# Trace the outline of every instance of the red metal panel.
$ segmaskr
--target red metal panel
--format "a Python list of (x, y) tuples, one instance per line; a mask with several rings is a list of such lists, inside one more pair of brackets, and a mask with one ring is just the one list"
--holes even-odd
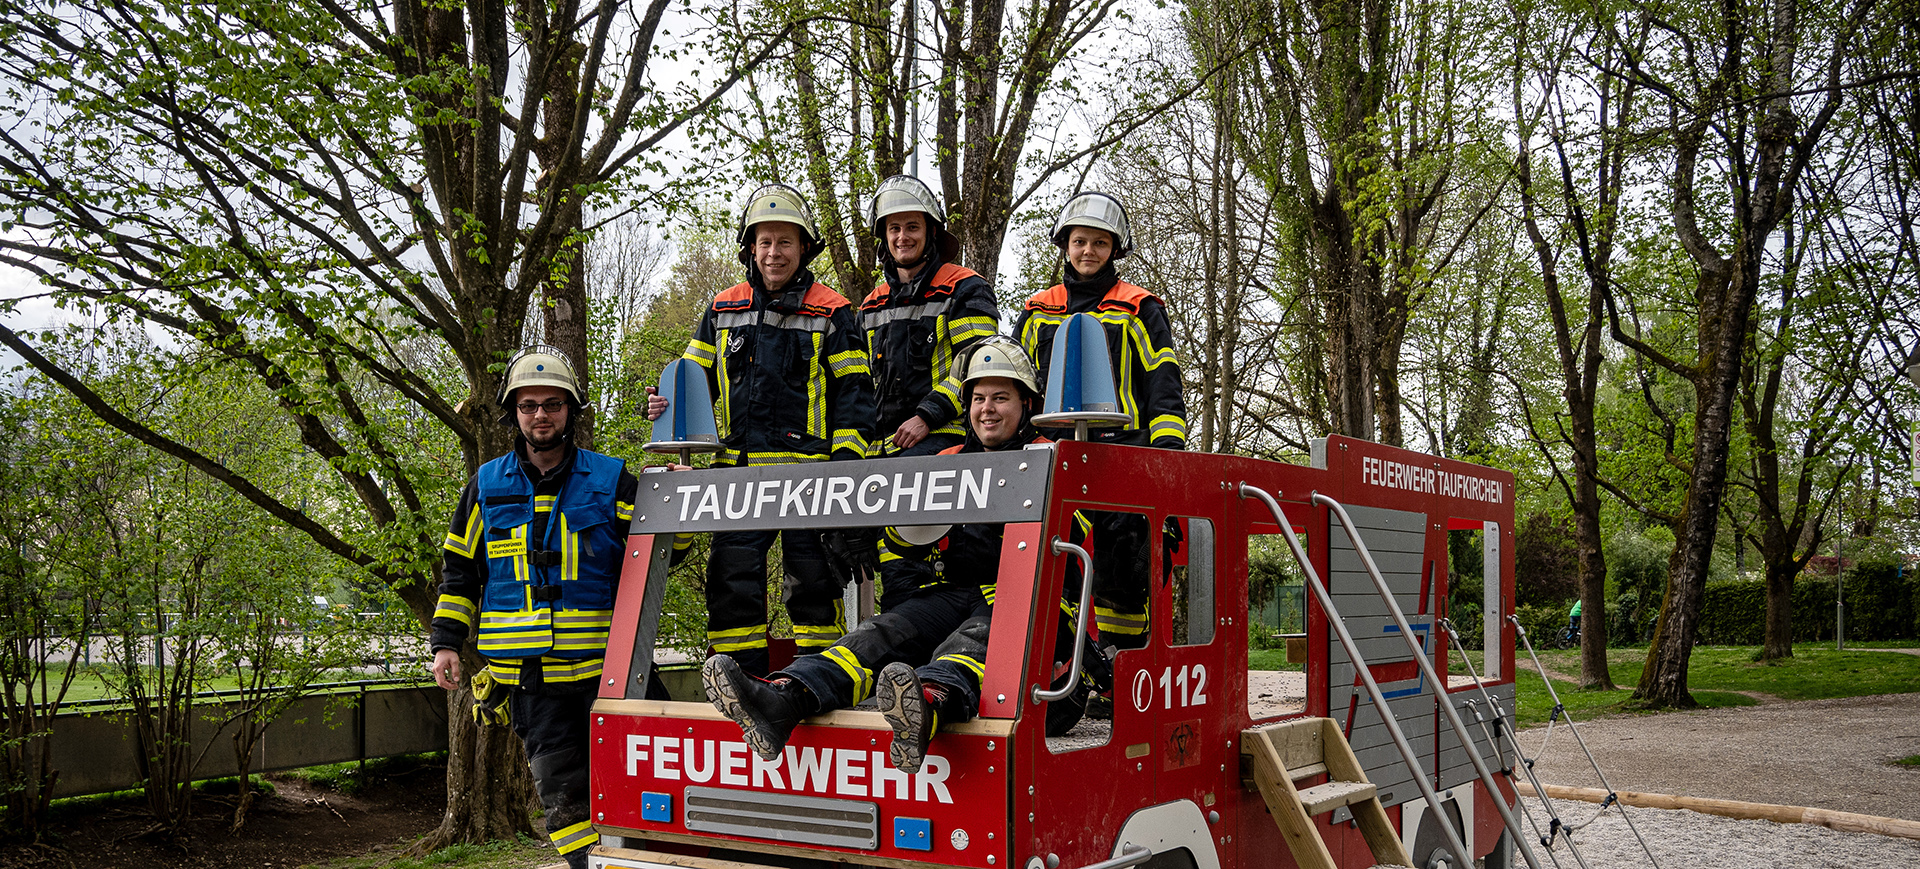
[[(1003, 737), (944, 732), (935, 740), (921, 772), (910, 776), (892, 769), (886, 757), (891, 734), (874, 714), (875, 728), (802, 724), (794, 733), (783, 756), (770, 763), (758, 761), (732, 721), (595, 712), (590, 759), (593, 772), (595, 822), (633, 830), (687, 834), (683, 821), (686, 787), (699, 786), (877, 803), (879, 811), (879, 846), (873, 851), (805, 845), (830, 861), (873, 856), (985, 869), (1007, 869), (1008, 750)], [(932, 851), (895, 848), (891, 837), (895, 817), (926, 819), (932, 823)], [(669, 822), (642, 820), (642, 793), (668, 794), (672, 801)], [(728, 841), (773, 841), (699, 832), (719, 844)]]
[(1028, 637), (1033, 634), (1032, 627), (1035, 623), (1051, 625), (1058, 607), (1043, 607), (1032, 593), (1037, 580), (1040, 554), (1050, 538), (1044, 537), (1041, 522), (1005, 525), (999, 575), (995, 591), (996, 604), (989, 640), (985, 674), (982, 683), (980, 716), (988, 718), (1014, 718), (1023, 704), (1023, 678), (1027, 671)]
[(645, 594), (647, 578), (650, 571), (655, 540), (655, 535), (635, 535), (628, 539), (619, 582), (602, 680), (598, 695), (601, 699), (621, 699), (631, 674), (632, 654)]

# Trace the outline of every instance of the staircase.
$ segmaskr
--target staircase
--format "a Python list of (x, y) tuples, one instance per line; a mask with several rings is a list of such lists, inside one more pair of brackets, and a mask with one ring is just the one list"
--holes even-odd
[[(1378, 865), (1409, 866), (1413, 863), (1387, 816), (1373, 784), (1369, 780), (1336, 722), (1329, 718), (1302, 718), (1241, 732), (1241, 754), (1250, 760), (1254, 782), (1301, 869), (1338, 869), (1313, 817), (1348, 806)], [(1327, 782), (1300, 789), (1295, 783), (1321, 775), (1327, 776)]]

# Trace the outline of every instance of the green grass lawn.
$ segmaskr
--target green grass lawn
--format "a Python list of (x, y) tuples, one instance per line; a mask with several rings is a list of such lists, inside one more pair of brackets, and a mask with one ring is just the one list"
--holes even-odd
[[(90, 667), (82, 665), (63, 701), (69, 703), (116, 698), (122, 696), (121, 692), (110, 687), (105, 677), (106, 667), (97, 664)], [(326, 674), (318, 681), (325, 682), (348, 681), (385, 678), (385, 674), (378, 672), (342, 670)], [(220, 675), (196, 687), (196, 692), (233, 690), (239, 687), (236, 679), (229, 675)], [(65, 668), (62, 664), (49, 674), (49, 681), (55, 689)], [(404, 674), (410, 676), (420, 676), (420, 668), (408, 667)], [(33, 698), (36, 702), (39, 698), (36, 691)]]
[[(1741, 692), (1754, 692), (1792, 701), (1920, 691), (1920, 656), (1855, 648), (1837, 652), (1830, 644), (1796, 644), (1792, 658), (1763, 664), (1754, 660), (1756, 647), (1696, 646), (1690, 660), (1688, 683), (1694, 698), (1704, 708), (1753, 705), (1759, 701)], [(1609, 672), (1618, 689), (1611, 691), (1585, 691), (1572, 682), (1555, 679), (1553, 684), (1567, 712), (1580, 720), (1603, 714), (1643, 712), (1628, 701), (1645, 661), (1645, 648), (1622, 648), (1609, 650)], [(1546, 721), (1554, 705), (1539, 675), (1523, 668), (1518, 675), (1519, 724), (1523, 726)], [(1551, 671), (1570, 675), (1579, 672), (1578, 650), (1540, 651), (1541, 662)], [(1900, 643), (1886, 643), (1875, 647), (1902, 647)]]
[(1285, 648), (1280, 649), (1249, 649), (1248, 658), (1248, 670), (1283, 671), (1299, 671), (1303, 669), (1303, 664), (1287, 663)]
[(523, 837), (513, 841), (497, 841), (479, 845), (456, 845), (419, 857), (400, 857), (389, 853), (340, 858), (308, 865), (305, 869), (424, 869), (455, 866), (465, 869), (517, 869), (560, 861), (553, 851), (538, 840)]

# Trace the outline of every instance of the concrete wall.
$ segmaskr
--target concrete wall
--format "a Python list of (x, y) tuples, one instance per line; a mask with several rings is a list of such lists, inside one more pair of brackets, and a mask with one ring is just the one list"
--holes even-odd
[[(274, 721), (254, 747), (251, 771), (255, 773), (446, 749), (447, 694), (439, 688), (428, 686), (303, 697)], [(141, 782), (136, 743), (129, 716), (124, 712), (64, 713), (55, 718), (49, 749), (60, 775), (54, 796), (67, 797), (133, 788)], [(237, 774), (232, 745), (233, 725), (217, 729), (215, 724), (232, 714), (230, 703), (199, 706), (192, 736), (196, 754), (213, 744), (192, 774), (197, 780)]]

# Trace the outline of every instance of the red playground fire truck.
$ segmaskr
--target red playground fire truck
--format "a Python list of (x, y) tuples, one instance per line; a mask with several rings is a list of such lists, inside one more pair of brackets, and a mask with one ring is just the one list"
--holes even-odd
[[(1009, 452), (643, 474), (603, 683), (593, 715), (594, 866), (703, 868), (864, 866), (1058, 869), (1433, 866), (1511, 865), (1515, 849), (1534, 862), (1513, 821), (1514, 794), (1500, 760), (1513, 704), (1513, 478), (1507, 472), (1337, 436), (1316, 443), (1310, 465), (1066, 440)], [(940, 526), (972, 522), (1006, 523), (978, 718), (939, 730), (918, 773), (902, 774), (887, 762), (891, 730), (876, 710), (856, 708), (806, 718), (774, 761), (762, 761), (695, 688), (670, 701), (644, 700), (674, 534), (728, 529)], [(1071, 533), (1078, 510), (1140, 513), (1151, 534), (1149, 642), (1112, 657), (1111, 720), (1085, 719), (1064, 737), (1045, 736), (1060, 604), (1073, 572), (1094, 567)], [(1471, 653), (1474, 677), (1445, 675), (1460, 654), (1448, 643), (1449, 541), (1483, 554), (1482, 652)], [(1288, 643), (1304, 674), (1248, 668), (1279, 570), (1305, 585), (1305, 632)]]

